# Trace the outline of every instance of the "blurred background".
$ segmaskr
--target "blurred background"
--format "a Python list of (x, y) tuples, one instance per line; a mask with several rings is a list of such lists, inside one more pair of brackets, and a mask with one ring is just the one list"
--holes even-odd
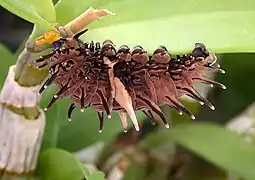
[[(90, 165), (94, 168), (98, 168), (106, 173), (107, 179), (112, 180), (126, 179), (130, 180), (135, 179), (158, 179), (162, 180), (173, 179), (187, 180), (212, 179), (225, 179), (226, 173), (184, 148), (170, 143), (156, 149), (145, 149), (141, 148), (140, 144), (145, 137), (149, 134), (165, 130), (160, 121), (156, 126), (151, 125), (142, 113), (137, 113), (142, 127), (140, 132), (135, 132), (133, 127), (130, 128), (127, 134), (123, 134), (121, 123), (115, 113), (112, 119), (106, 121), (102, 135), (97, 132), (99, 125), (96, 112), (91, 110), (81, 113), (78, 110), (74, 112), (72, 122), (67, 122), (67, 111), (70, 101), (65, 99), (58, 102), (47, 113), (47, 126), (43, 144), (43, 148), (53, 147), (51, 139), (58, 136), (56, 146), (72, 152), (85, 163)], [(249, 108), (250, 108), (255, 98), (255, 85), (254, 81), (255, 73), (255, 54), (249, 53), (242, 53), (238, 54), (218, 54), (218, 59), (226, 74), (215, 74), (214, 79), (226, 85), (226, 90), (199, 85), (198, 88), (216, 108), (215, 112), (195, 102), (183, 99), (184, 104), (193, 112), (195, 113), (197, 118), (193, 123), (201, 121), (211, 121), (221, 124), (226, 124)], [(9, 66), (15, 63), (21, 47), (32, 31), (33, 25), (29, 23), (0, 7), (0, 55), (1, 59), (0, 72), (0, 84), (3, 85)], [(181, 123), (190, 123), (191, 120), (184, 115), (180, 116), (167, 107), (162, 107), (173, 125)], [(42, 103), (42, 107), (46, 105), (53, 95), (55, 91), (54, 86), (44, 93)], [(61, 125), (58, 129), (52, 131), (53, 124), (59, 121)]]

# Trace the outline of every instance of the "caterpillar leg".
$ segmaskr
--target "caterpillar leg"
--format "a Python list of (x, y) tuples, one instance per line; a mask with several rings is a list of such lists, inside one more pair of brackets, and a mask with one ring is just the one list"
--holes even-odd
[(210, 108), (211, 110), (215, 110), (215, 107), (206, 99), (200, 95), (198, 91), (196, 91), (193, 87), (187, 88), (182, 88), (178, 87), (181, 89), (187, 92), (187, 95), (200, 102), (200, 104), (204, 104)]
[(42, 62), (51, 57), (56, 53), (53, 51), (52, 52), (46, 55), (40, 56), (40, 58), (36, 59), (35, 62), (37, 63)]
[[(109, 78), (108, 73), (103, 74), (101, 76), (106, 77), (106, 79), (102, 81), (101, 79), (98, 84), (98, 88), (97, 93), (101, 100), (102, 101), (104, 102), (105, 109), (107, 113), (108, 117), (109, 116), (108, 118), (111, 118), (111, 116), (110, 114), (113, 109), (113, 102), (114, 98), (113, 97), (111, 84)], [(103, 98), (105, 99), (102, 99)]]
[(176, 110), (179, 115), (183, 115), (182, 114), (181, 108), (180, 110), (172, 101), (176, 98), (173, 98), (173, 100), (169, 100), (172, 99), (173, 96), (169, 96), (169, 94), (166, 98), (166, 96), (162, 97), (160, 97), (160, 104), (165, 104), (169, 106), (169, 107), (174, 109), (175, 110)]
[(39, 92), (37, 93), (41, 94), (44, 90), (48, 88), (48, 86), (50, 86), (53, 81), (56, 77), (58, 75), (54, 74), (52, 75), (50, 75), (52, 76), (48, 78), (44, 83), (39, 90)]
[(98, 93), (100, 97), (106, 112), (109, 119), (111, 118), (111, 114), (110, 109), (108, 105), (107, 101), (101, 90), (97, 90), (97, 94)]
[(120, 111), (118, 112), (122, 123), (122, 124), (125, 134), (128, 130), (128, 125), (127, 120), (126, 113), (122, 111)]
[(48, 65), (48, 64), (49, 63), (45, 62), (40, 65), (36, 66), (36, 68), (40, 69)]
[(142, 112), (148, 117), (152, 125), (155, 125), (156, 123), (156, 122), (152, 113), (151, 110), (146, 110), (148, 111), (144, 110)]
[(201, 75), (200, 77), (191, 78), (194, 80), (197, 80), (204, 83), (213, 85), (214, 86), (218, 86), (223, 89), (226, 89), (226, 86), (220, 83), (210, 79), (206, 77)]
[(67, 85), (64, 86), (56, 93), (48, 104), (44, 109), (44, 111), (46, 111), (60, 98), (61, 94), (68, 90)]
[(218, 72), (222, 74), (225, 74), (225, 71), (224, 70), (217, 67), (212, 66), (208, 65), (204, 65), (204, 70), (210, 71), (213, 72)]
[(195, 116), (183, 105), (176, 99), (168, 97), (167, 95), (166, 98), (170, 100), (176, 107), (184, 112), (189, 116), (190, 116), (190, 118), (194, 120), (195, 118)]
[(81, 88), (81, 92), (80, 103), (81, 108), (80, 111), (83, 112), (85, 108), (85, 93), (83, 88)]
[(167, 103), (167, 105), (174, 109), (176, 111), (177, 111), (178, 114), (181, 115), (183, 114), (181, 110), (176, 106), (172, 103)]
[(44, 111), (46, 111), (59, 99), (54, 96), (50, 101), (46, 107), (45, 106)]
[(166, 128), (169, 128), (169, 125), (167, 120), (165, 116), (162, 112), (160, 108), (153, 102), (146, 98), (138, 94), (135, 96), (142, 101), (148, 106), (146, 107), (150, 107), (150, 109), (156, 113), (158, 116), (159, 114), (159, 116), (165, 125)]
[(72, 104), (70, 104), (68, 111), (68, 121), (71, 121), (71, 118), (73, 110), (77, 107), (76, 106), (73, 102)]
[(99, 133), (102, 133), (104, 120), (103, 112), (97, 112), (100, 124), (99, 127)]

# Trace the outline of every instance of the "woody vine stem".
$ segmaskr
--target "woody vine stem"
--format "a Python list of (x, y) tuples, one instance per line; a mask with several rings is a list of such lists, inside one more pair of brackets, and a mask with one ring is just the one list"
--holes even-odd
[[(45, 116), (43, 111), (38, 107), (40, 100), (38, 93), (39, 88), (48, 73), (46, 69), (38, 69), (35, 67), (33, 62), (38, 55), (43, 51), (49, 48), (49, 45), (35, 45), (35, 38), (43, 34), (43, 31), (41, 30), (35, 25), (32, 33), (27, 41), (24, 49), (18, 57), (16, 65), (11, 66), (0, 95), (0, 170), (13, 174), (26, 174), (33, 171), (36, 167), (38, 154), (40, 149), (45, 125)], [(55, 27), (59, 32), (61, 37), (70, 37), (74, 34), (82, 30), (85, 26), (103, 16), (108, 15), (113, 15), (113, 13), (105, 9), (101, 10), (90, 8), (81, 15), (63, 26), (55, 25)]]

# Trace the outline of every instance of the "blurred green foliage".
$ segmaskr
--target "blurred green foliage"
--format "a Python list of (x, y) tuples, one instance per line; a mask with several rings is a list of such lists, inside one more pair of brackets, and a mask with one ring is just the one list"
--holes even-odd
[(155, 135), (148, 136), (142, 144), (144, 146), (147, 148), (154, 148), (160, 145), (169, 141), (174, 141), (190, 149), (196, 153), (204, 157), (209, 161), (212, 162), (225, 169), (235, 173), (248, 180), (255, 179), (255, 174), (253, 170), (253, 165), (255, 157), (255, 147), (252, 145), (247, 143), (238, 135), (231, 131), (219, 126), (211, 124), (205, 123), (191, 123), (189, 124), (181, 125), (174, 127), (171, 131), (167, 132), (159, 133)]
[(15, 64), (17, 56), (13, 54), (12, 55), (12, 51), (11, 53), (9, 49), (2, 44), (0, 44), (0, 54), (2, 63), (0, 67), (1, 76), (0, 79), (0, 85), (1, 89), (4, 83), (6, 75), (7, 77), (8, 70), (10, 66)]
[(227, 121), (232, 117), (238, 114), (255, 100), (255, 83), (254, 85), (255, 69), (255, 53), (233, 53), (231, 54), (223, 54), (221, 57), (221, 65), (226, 71), (226, 75), (218, 75), (215, 77), (217, 81), (219, 81), (226, 85), (227, 90), (223, 91), (216, 88), (211, 91), (208, 96), (212, 103), (215, 104), (217, 111), (209, 111), (206, 109), (200, 114), (200, 118), (218, 122), (223, 123)]
[[(96, 21), (89, 25), (90, 31), (81, 38), (85, 40), (102, 41), (106, 39), (111, 39), (118, 45), (125, 44), (133, 46), (140, 44), (151, 53), (158, 45), (165, 44), (172, 53), (184, 53), (189, 51), (195, 42), (203, 42), (212, 50), (217, 53), (223, 53), (220, 59), (222, 67), (227, 73), (215, 78), (227, 86), (227, 90), (223, 91), (214, 88), (209, 93), (208, 98), (216, 105), (216, 111), (211, 112), (195, 103), (186, 102), (192, 111), (198, 114), (198, 120), (214, 121), (224, 124), (232, 117), (238, 114), (255, 100), (254, 92), (255, 88), (253, 81), (255, 69), (255, 54), (241, 52), (255, 52), (255, 25), (254, 21), (255, 13), (255, 2), (251, 0), (235, 0), (230, 2), (217, 0), (192, 1), (165, 0), (161, 1), (129, 0), (116, 1), (112, 0), (90, 1), (79, 1), (61, 0), (54, 6), (51, 0), (40, 2), (28, 0), (0, 0), (0, 5), (24, 19), (36, 24), (35, 31), (39, 34), (39, 29), (51, 29), (51, 23), (65, 24), (85, 11), (88, 7), (99, 8), (106, 8), (114, 12), (115, 16), (103, 17), (100, 21)], [(88, 109), (83, 113), (75, 111), (71, 122), (67, 122), (67, 110), (70, 100), (64, 99), (58, 102), (46, 113), (47, 121), (42, 151), (38, 168), (38, 174), (45, 179), (71, 179), (78, 180), (85, 176), (88, 180), (92, 179), (99, 180), (104, 178), (101, 172), (91, 172), (78, 161), (70, 152), (75, 152), (100, 141), (113, 142), (123, 130), (117, 114), (113, 113), (112, 119), (106, 119), (103, 134), (97, 133), (99, 122), (95, 111)], [(173, 123), (174, 127), (166, 131), (158, 128), (156, 132), (151, 132), (149, 136), (145, 136), (145, 145), (138, 144), (137, 147), (142, 147), (146, 152), (156, 148), (156, 145), (168, 142), (180, 144), (206, 160), (212, 171), (224, 171), (218, 179), (226, 179), (226, 174), (230, 171), (247, 180), (255, 180), (255, 174), (252, 168), (255, 164), (255, 154), (254, 147), (245, 142), (236, 135), (227, 131), (222, 127), (205, 124), (188, 123), (185, 116), (180, 117), (171, 112), (169, 118)], [(166, 164), (158, 160), (152, 159), (156, 165), (149, 171), (147, 165), (142, 165), (135, 162), (127, 169), (124, 179), (154, 179), (160, 175), (162, 180), (175, 178), (167, 173), (170, 167), (160, 168)], [(9, 66), (15, 63), (17, 56), (12, 54), (6, 47), (0, 44), (0, 52), (2, 63), (0, 67), (1, 76), (0, 83), (2, 87)], [(44, 93), (41, 106), (45, 106), (55, 93), (55, 87), (51, 87)], [(139, 120), (142, 122), (146, 119), (140, 111), (137, 115)], [(217, 177), (209, 176), (205, 172), (203, 179), (211, 180)], [(185, 180), (192, 180), (192, 177), (185, 176)], [(195, 166), (189, 168), (194, 168), (196, 173), (200, 173)], [(170, 111), (167, 107), (166, 111)]]
[(53, 23), (56, 21), (55, 8), (54, 8), (52, 0), (45, 0), (42, 4), (40, 1), (28, 0), (17, 1), (13, 0), (0, 0), (0, 5), (2, 6), (13, 13), (24, 19), (28, 21), (36, 24), (43, 27), (50, 28), (51, 28), (51, 24), (49, 23)]

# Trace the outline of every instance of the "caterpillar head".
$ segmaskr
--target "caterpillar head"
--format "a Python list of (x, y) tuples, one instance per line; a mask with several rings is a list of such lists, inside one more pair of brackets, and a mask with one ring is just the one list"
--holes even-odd
[(153, 59), (155, 63), (161, 63), (166, 64), (164, 63), (169, 63), (170, 59), (171, 61), (171, 56), (169, 52), (168, 51), (165, 46), (159, 46), (154, 52), (152, 56), (152, 61)]
[(101, 52), (102, 56), (106, 57), (110, 60), (113, 61), (115, 59), (116, 53), (115, 44), (110, 40), (106, 40), (102, 43), (102, 47)]
[(205, 58), (209, 56), (209, 52), (204, 44), (200, 43), (195, 43), (195, 47), (192, 52), (191, 54), (196, 58)]
[(130, 48), (126, 45), (122, 45), (117, 52), (117, 53), (116, 57), (120, 60), (127, 61), (131, 61), (131, 57)]
[(191, 55), (194, 56), (194, 57), (196, 61), (200, 61), (201, 62), (197, 62), (201, 65), (209, 66), (213, 66), (215, 65), (218, 69), (219, 67), (220, 66), (216, 63), (217, 59), (214, 53), (209, 51), (204, 44), (200, 43), (196, 43), (195, 46), (195, 47), (192, 52)]
[(140, 63), (144, 64), (148, 62), (149, 61), (149, 57), (147, 51), (146, 51), (140, 46), (135, 46), (132, 52), (131, 57), (132, 55), (132, 60), (133, 60)]

